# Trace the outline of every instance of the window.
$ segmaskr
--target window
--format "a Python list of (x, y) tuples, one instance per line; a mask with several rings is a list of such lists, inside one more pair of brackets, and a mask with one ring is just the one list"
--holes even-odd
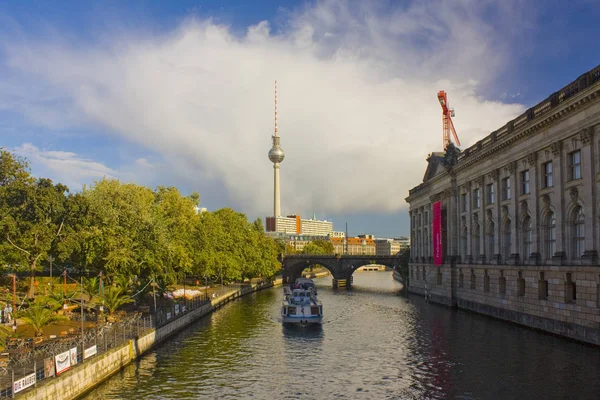
[(461, 195), (461, 208), (462, 212), (468, 211), (467, 210), (467, 195), (466, 193)]
[(548, 298), (548, 282), (549, 281), (545, 280), (544, 272), (540, 272), (540, 278), (538, 282), (538, 298), (541, 300), (547, 300)]
[(475, 259), (478, 259), (480, 254), (480, 226), (477, 220), (477, 216), (475, 216), (475, 220), (473, 225), (472, 240), (473, 238), (472, 245), (472, 254)]
[(544, 173), (543, 178), (543, 187), (545, 188), (552, 187), (553, 185), (552, 175), (553, 171), (553, 166), (552, 161), (550, 161), (543, 164), (543, 169)]
[(525, 280), (523, 277), (523, 272), (521, 271), (518, 272), (517, 289), (517, 296), (524, 296), (525, 294)]
[(500, 271), (499, 284), (499, 294), (504, 295), (506, 294), (506, 279), (504, 276), (503, 271)]
[(475, 208), (479, 208), (480, 206), (480, 189), (478, 188), (473, 190), (473, 207)]
[(487, 185), (488, 203), (489, 204), (494, 204), (494, 185), (493, 183)]
[(571, 272), (566, 274), (565, 291), (565, 302), (568, 303), (575, 303), (576, 301), (576, 283), (575, 283)]
[(569, 180), (581, 179), (581, 153), (579, 150), (573, 152), (569, 154), (568, 161), (568, 167)]
[(425, 225), (427, 225), (429, 221), (428, 214), (427, 210), (424, 214), (424, 219)]
[(484, 273), (484, 292), (489, 292), (490, 284), (490, 278), (488, 274), (488, 273), (487, 269)]
[(494, 255), (495, 243), (494, 244), (495, 238), (495, 224), (494, 222), (490, 222), (488, 226), (488, 236), (487, 251), (488, 259), (492, 257)]
[(511, 239), (512, 241), (511, 232), (511, 222), (510, 220), (506, 220), (504, 224), (503, 239), (503, 254), (504, 262), (505, 262), (509, 259), (511, 252)]
[(476, 288), (476, 276), (474, 271), (472, 268), (471, 272), (470, 281), (470, 289), (475, 290)]
[(546, 259), (551, 259), (554, 255), (556, 251), (556, 221), (554, 217), (554, 213), (550, 212), (546, 219), (546, 239), (545, 237), (546, 245)]
[(573, 225), (573, 258), (577, 258), (582, 257), (585, 251), (585, 219), (582, 207), (578, 207), (574, 212)]
[(522, 230), (522, 256), (525, 261), (531, 254), (532, 236), (531, 219), (528, 215), (523, 221)]
[(529, 180), (529, 170), (526, 170), (521, 172), (522, 192), (522, 194), (528, 194), (530, 193)]
[(503, 193), (502, 191), (503, 200), (509, 200), (511, 197), (510, 178), (511, 177), (507, 177), (502, 180), (502, 187)]

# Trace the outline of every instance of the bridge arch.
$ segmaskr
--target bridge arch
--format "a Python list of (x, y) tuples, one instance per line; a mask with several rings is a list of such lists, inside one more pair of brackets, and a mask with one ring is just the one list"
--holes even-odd
[(352, 276), (355, 271), (362, 266), (376, 264), (388, 266), (393, 269), (397, 269), (399, 265), (399, 260), (398, 256), (376, 256), (370, 255), (362, 256), (340, 255), (291, 255), (284, 256), (282, 260), (284, 284), (292, 284), (296, 279), (301, 277), (304, 269), (312, 265), (319, 264), (328, 269), (332, 273), (334, 288), (338, 281), (343, 281), (350, 285), (352, 281)]

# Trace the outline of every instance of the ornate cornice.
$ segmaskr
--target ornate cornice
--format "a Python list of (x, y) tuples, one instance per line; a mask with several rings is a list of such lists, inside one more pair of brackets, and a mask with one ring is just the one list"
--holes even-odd
[(515, 161), (511, 162), (506, 166), (506, 169), (509, 174), (513, 174), (515, 171), (517, 167), (517, 162)]
[[(585, 90), (592, 90), (575, 101), (576, 96), (566, 101), (567, 105), (562, 108), (557, 109), (554, 113), (548, 115), (544, 118), (537, 119), (536, 117), (524, 124), (524, 128), (516, 128), (513, 135), (497, 143), (482, 151), (481, 150), (472, 155), (468, 155), (461, 159), (455, 167), (456, 171), (468, 168), (471, 165), (487, 158), (491, 155), (533, 134), (549, 125), (554, 123), (564, 118), (573, 113), (590, 102), (600, 97), (600, 85), (597, 83)], [(569, 105), (568, 101), (573, 101)], [(470, 148), (464, 151), (470, 151)]]
[(496, 180), (497, 182), (499, 174), (497, 169), (490, 171), (487, 175), (488, 179), (495, 182)]
[(534, 152), (527, 155), (527, 159), (529, 166), (535, 166), (537, 159), (537, 152)]

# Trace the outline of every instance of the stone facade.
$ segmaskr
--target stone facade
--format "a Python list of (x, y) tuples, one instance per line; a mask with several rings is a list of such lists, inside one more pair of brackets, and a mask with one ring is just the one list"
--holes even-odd
[[(406, 199), (410, 206), (411, 235), (410, 292), (428, 294), (432, 301), (468, 309), (587, 342), (600, 345), (600, 268), (598, 257), (600, 246), (600, 91), (600, 66), (598, 66), (463, 152), (451, 145), (446, 152), (430, 154), (423, 183), (412, 189)], [(442, 266), (432, 265), (432, 204), (437, 201), (442, 203)]]

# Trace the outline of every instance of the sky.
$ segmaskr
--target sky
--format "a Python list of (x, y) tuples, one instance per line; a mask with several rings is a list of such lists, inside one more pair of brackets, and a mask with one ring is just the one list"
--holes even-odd
[(407, 197), (409, 189), (422, 182), (428, 153), (442, 150), (441, 109), (435, 94), (444, 89), (456, 114), (453, 120), (464, 149), (599, 64), (600, 0), (576, 0), (566, 3), (555, 0), (474, 0), (272, 1), (99, 1), (57, 2), (0, 0), (0, 146), (27, 158), (33, 174), (67, 184), (74, 192), (105, 177), (151, 186), (176, 186), (184, 193), (199, 192), (202, 207), (213, 210), (229, 206), (253, 219), (273, 214), (273, 169), (268, 157), (274, 125), (274, 80), (278, 87), (279, 136), (286, 155), (280, 169), (282, 213), (331, 220), (335, 230), (348, 230), (350, 236), (365, 233), (387, 238), (409, 234)]

